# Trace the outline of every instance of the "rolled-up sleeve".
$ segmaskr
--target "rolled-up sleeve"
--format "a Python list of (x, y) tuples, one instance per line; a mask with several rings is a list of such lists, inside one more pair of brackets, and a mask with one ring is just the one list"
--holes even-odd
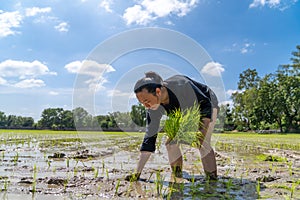
[(162, 113), (159, 108), (159, 110), (148, 110), (146, 114), (147, 119), (146, 131), (143, 142), (141, 146), (140, 151), (144, 151), (153, 152), (155, 151), (155, 146), (156, 142), (157, 134), (159, 130), (160, 120), (162, 116)]

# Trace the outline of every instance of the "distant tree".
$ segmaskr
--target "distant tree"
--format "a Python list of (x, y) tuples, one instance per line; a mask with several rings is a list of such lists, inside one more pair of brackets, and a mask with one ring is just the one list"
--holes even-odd
[(61, 122), (60, 127), (62, 129), (74, 129), (75, 127), (74, 121), (73, 114), (71, 111), (67, 110), (66, 110), (60, 113)]
[(280, 65), (275, 73), (265, 75), (263, 78), (260, 78), (255, 70), (248, 69), (241, 73), (239, 82), (238, 83), (238, 87), (240, 91), (233, 94), (232, 97), (234, 103), (233, 108), (233, 113), (235, 125), (238, 130), (246, 130), (249, 128), (253, 130), (260, 129), (275, 129), (280, 128), (281, 131), (299, 131), (300, 119), (300, 45), (297, 45), (297, 52), (292, 52), (293, 57), (291, 58), (292, 64)]
[(4, 112), (0, 111), (0, 127), (4, 127), (7, 126), (7, 121), (6, 116)]
[(240, 131), (243, 130), (247, 130), (251, 128), (250, 126), (252, 125), (257, 126), (259, 116), (256, 116), (255, 112), (254, 111), (257, 106), (258, 106), (256, 101), (259, 82), (260, 78), (258, 75), (257, 71), (254, 69), (248, 69), (246, 70), (240, 74), (240, 78), (238, 84), (238, 88), (240, 91), (232, 94), (233, 104), (234, 108), (233, 109), (233, 116), (235, 123), (235, 124)]
[(90, 115), (84, 108), (80, 107), (76, 108), (72, 111), (74, 119), (74, 123), (76, 127), (76, 128), (81, 129), (88, 128), (90, 124), (91, 124), (89, 120), (90, 120)]
[(285, 125), (286, 131), (299, 130), (300, 116), (300, 45), (296, 46), (297, 50), (298, 51), (292, 52), (293, 57), (291, 58), (292, 64), (280, 65), (275, 75), (278, 87), (278, 91), (275, 95), (280, 97), (281, 102), (280, 107), (282, 110), (282, 120)]
[(38, 126), (42, 128), (45, 128), (52, 129), (53, 127), (58, 128), (60, 127), (62, 123), (62, 119), (61, 119), (63, 111), (64, 112), (63, 108), (46, 108), (48, 109), (44, 109), (42, 113), (41, 118), (38, 122)]
[(145, 107), (141, 104), (140, 103), (137, 105), (133, 105), (130, 113), (132, 119), (135, 124), (141, 127), (145, 127), (146, 125), (146, 111)]
[(23, 120), (22, 127), (26, 128), (24, 127), (28, 128), (32, 128), (34, 125), (34, 119), (31, 117), (23, 117), (22, 122)]
[(218, 119), (220, 121), (219, 123), (224, 127), (218, 127), (218, 124), (216, 124), (215, 128), (224, 129), (226, 131), (230, 131), (234, 130), (235, 126), (234, 127), (233, 115), (230, 106), (230, 104), (225, 104), (227, 105), (221, 105), (220, 107), (220, 111)]
[(242, 72), (239, 76), (238, 89), (241, 90), (246, 90), (252, 88), (257, 88), (260, 78), (257, 73), (256, 69), (249, 69), (248, 67), (248, 69)]

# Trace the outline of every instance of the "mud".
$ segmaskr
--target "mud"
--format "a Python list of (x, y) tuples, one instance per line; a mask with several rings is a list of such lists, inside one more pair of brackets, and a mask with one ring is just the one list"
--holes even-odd
[[(139, 145), (142, 139), (142, 135), (117, 135), (105, 136), (92, 134), (85, 138), (66, 135), (58, 136), (43, 136), (22, 138), (22, 136), (2, 136), (2, 142), (0, 148), (0, 186), (2, 199), (44, 199), (172, 199), (257, 199), (261, 198), (270, 199), (300, 199), (300, 150), (268, 148), (259, 145), (249, 148), (235, 146), (235, 148), (224, 150), (223, 146), (227, 141), (217, 138), (219, 142), (215, 145), (219, 177), (217, 181), (210, 181), (205, 179), (198, 150), (185, 145), (181, 146), (184, 154), (184, 169), (183, 178), (172, 177), (164, 144), (164, 138), (159, 138), (157, 151), (150, 158), (139, 180), (135, 182), (126, 181), (123, 179), (135, 169), (139, 154)], [(258, 154), (264, 154), (266, 159), (257, 159)]]

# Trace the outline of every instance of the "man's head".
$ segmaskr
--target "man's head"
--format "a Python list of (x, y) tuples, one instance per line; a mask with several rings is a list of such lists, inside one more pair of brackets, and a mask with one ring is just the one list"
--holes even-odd
[(161, 102), (161, 88), (163, 85), (163, 81), (162, 79), (157, 73), (153, 72), (146, 72), (144, 77), (136, 82), (136, 83), (134, 87), (134, 91), (139, 102), (143, 104), (147, 109), (151, 109), (156, 110), (159, 106)]

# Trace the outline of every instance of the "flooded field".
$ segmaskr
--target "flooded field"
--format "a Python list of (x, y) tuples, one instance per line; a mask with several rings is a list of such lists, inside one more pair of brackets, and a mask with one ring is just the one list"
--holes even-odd
[(205, 181), (199, 151), (182, 144), (182, 152), (184, 152), (184, 171), (183, 178), (172, 178), (164, 143), (165, 139), (162, 133), (157, 142), (157, 150), (147, 163), (139, 181), (135, 182), (124, 181), (124, 177), (135, 169), (139, 154), (139, 149), (144, 133), (107, 133), (85, 132), (33, 131), (5, 130), (0, 130), (0, 198), (5, 199), (23, 200), (28, 199), (164, 199), (300, 199), (300, 134), (280, 135), (236, 134), (213, 134), (213, 142), (216, 153), (219, 176), (218, 181)]

